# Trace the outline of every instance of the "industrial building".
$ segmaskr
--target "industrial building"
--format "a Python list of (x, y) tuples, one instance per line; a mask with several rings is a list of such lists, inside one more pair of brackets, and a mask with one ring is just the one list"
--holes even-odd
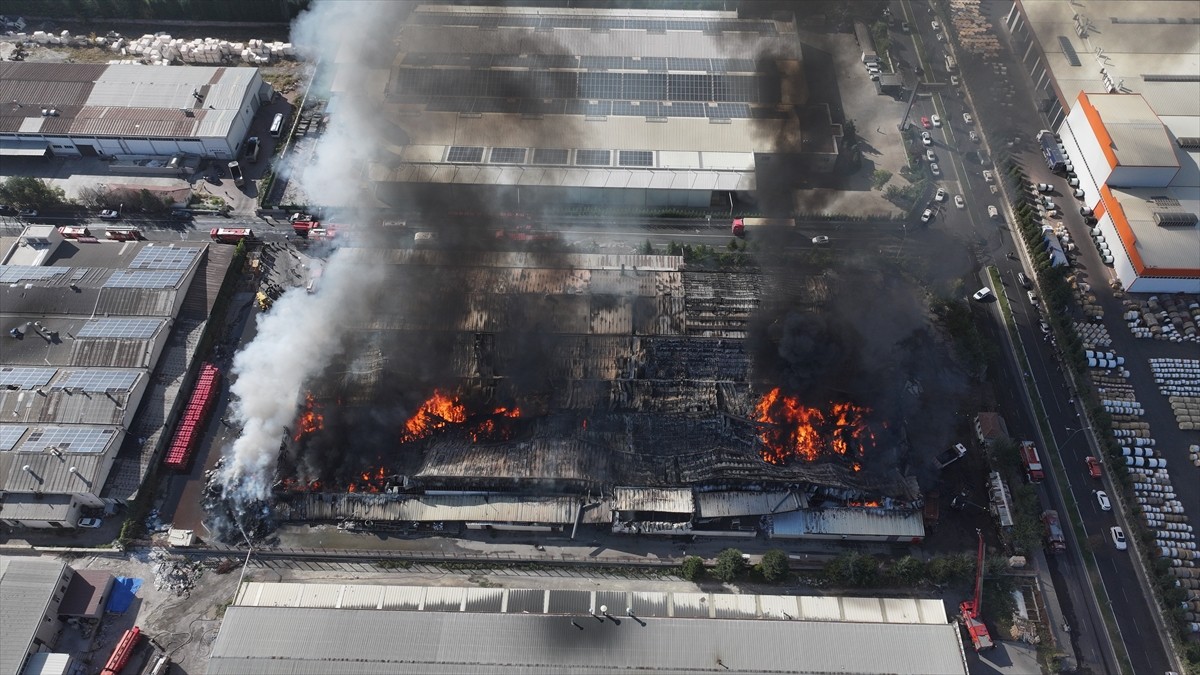
[(367, 79), (383, 88), (369, 93), (378, 115), (389, 122), (378, 158), (368, 169), (379, 199), (402, 207), (409, 189), (458, 201), (471, 194), (495, 210), (539, 203), (624, 205), (634, 207), (728, 207), (761, 184), (761, 172), (801, 166), (812, 172), (832, 172), (838, 159), (841, 130), (824, 105), (809, 105), (799, 43), (792, 20), (740, 19), (734, 11), (488, 7), (420, 5), (408, 16), (397, 40), (401, 50), (390, 69)]
[(0, 156), (108, 157), (125, 160), (183, 157), (234, 159), (258, 108), (273, 95), (270, 85), (264, 83), (256, 67), (161, 66), (7, 62), (0, 66)]
[(0, 266), (0, 326), (4, 330), (0, 352), (0, 524), (41, 528), (73, 528), (85, 509), (110, 509), (135, 492), (146, 469), (144, 460), (122, 470), (124, 495), (103, 493), (127, 437), (134, 458), (153, 449), (149, 432), (138, 425), (134, 416), (142, 409), (161, 426), (174, 401), (163, 395), (163, 383), (152, 381), (152, 374), (168, 346), (174, 322), (183, 307), (188, 290), (204, 259), (206, 244), (84, 241), (64, 238), (53, 226), (30, 226), (18, 238), (4, 238)]
[(21, 675), (25, 673), (74, 672), (75, 663), (70, 654), (58, 654), (53, 651), (68, 620), (97, 620), (101, 615), (113, 584), (113, 576), (105, 572), (75, 570), (61, 562), (32, 558), (0, 557), (0, 675)]
[(1009, 14), (1006, 21), (1036, 87), (1044, 94), (1042, 110), (1061, 140), (1061, 149), (1078, 177), (1084, 206), (1093, 212), (1100, 233), (1110, 245), (1117, 276), (1128, 291), (1143, 293), (1200, 292), (1200, 107), (1200, 43), (1196, 39), (1200, 5), (1187, 1), (1132, 3), (1115, 0), (1093, 0), (1078, 6), (1047, 0), (1019, 0)]
[(599, 591), (246, 582), (226, 612), (209, 661), (208, 675), (259, 675), (343, 672), (370, 673), (606, 673), (624, 669), (652, 673), (738, 672), (821, 673), (832, 672), (965, 675), (968, 671), (958, 624), (950, 622), (941, 600), (757, 595), (712, 593)]

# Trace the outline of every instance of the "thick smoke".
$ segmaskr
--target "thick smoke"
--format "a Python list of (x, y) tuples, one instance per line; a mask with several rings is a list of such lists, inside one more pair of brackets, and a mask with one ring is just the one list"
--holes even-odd
[[(233, 368), (236, 380), (230, 389), (235, 398), (234, 415), (242, 430), (238, 439), (226, 449), (221, 478), (227, 496), (236, 502), (248, 503), (266, 498), (272, 482), (281, 439), (296, 417), (305, 385), (325, 369), (340, 350), (347, 325), (366, 311), (365, 300), (382, 279), (377, 272), (357, 266), (335, 252), (326, 264), (319, 292), (311, 295), (295, 288), (278, 299), (269, 314), (260, 314), (256, 337), (235, 358)], [(391, 17), (397, 16), (404, 7), (395, 3), (343, 2), (317, 2), (293, 24), (292, 40), (310, 62), (321, 61), (330, 70), (348, 79), (343, 83), (350, 92), (361, 91), (360, 79), (367, 71), (355, 68), (339, 69), (329, 61), (372, 64), (371, 46), (380, 44)], [(352, 205), (360, 198), (361, 167), (369, 157), (363, 100), (347, 95), (315, 149), (315, 161), (291, 169), (291, 177), (314, 204)]]

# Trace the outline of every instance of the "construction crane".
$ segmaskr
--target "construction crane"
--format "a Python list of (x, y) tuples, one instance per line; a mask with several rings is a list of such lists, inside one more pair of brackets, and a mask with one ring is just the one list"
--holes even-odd
[(982, 578), (984, 566), (984, 543), (981, 532), (977, 529), (978, 546), (977, 559), (977, 568), (973, 598), (960, 603), (960, 620), (969, 634), (976, 653), (995, 646), (988, 630), (981, 618), (981, 604)]

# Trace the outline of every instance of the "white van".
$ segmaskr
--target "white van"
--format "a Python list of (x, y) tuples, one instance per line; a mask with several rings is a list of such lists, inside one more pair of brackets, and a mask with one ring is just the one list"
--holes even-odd
[(274, 117), (270, 129), (270, 134), (274, 137), (280, 137), (282, 133), (284, 124), (284, 117), (283, 113), (277, 113)]

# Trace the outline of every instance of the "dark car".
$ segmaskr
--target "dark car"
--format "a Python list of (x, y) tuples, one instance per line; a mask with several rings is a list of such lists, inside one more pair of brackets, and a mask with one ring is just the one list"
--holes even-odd
[(36, 218), (39, 214), (38, 210), (34, 209), (22, 209), (16, 214), (20, 218)]

